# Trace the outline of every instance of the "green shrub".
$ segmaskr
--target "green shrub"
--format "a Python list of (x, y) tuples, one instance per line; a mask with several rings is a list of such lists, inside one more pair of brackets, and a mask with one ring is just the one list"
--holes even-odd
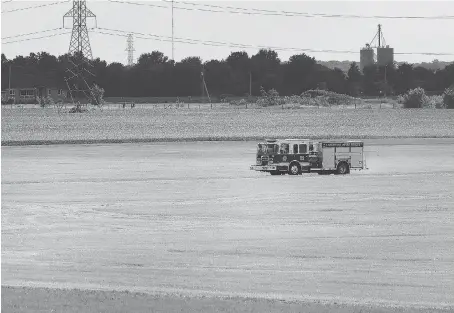
[(443, 94), (443, 101), (445, 108), (450, 109), (454, 109), (454, 86), (453, 86), (446, 89)]
[(302, 93), (301, 97), (305, 98), (309, 98), (316, 99), (316, 103), (320, 106), (344, 105), (354, 104), (356, 102), (361, 102), (359, 98), (352, 97), (348, 95), (343, 94), (339, 94), (335, 92), (324, 90), (309, 90)]
[(86, 107), (81, 107), (83, 106), (79, 103), (78, 103), (68, 111), (70, 112), (68, 113), (84, 113), (88, 112), (88, 111)]
[(420, 108), (427, 107), (429, 100), (423, 88), (418, 87), (418, 88), (413, 89), (408, 91), (407, 93), (403, 95), (402, 101), (404, 105), (404, 108)]
[(257, 105), (265, 107), (269, 106), (273, 106), (277, 105), (282, 104), (282, 102), (279, 96), (279, 93), (274, 89), (269, 90), (268, 92), (262, 87), (260, 88), (261, 96), (257, 101)]
[(104, 89), (95, 84), (91, 90), (91, 97), (90, 102), (92, 105), (101, 106), (104, 104), (104, 98), (103, 100), (104, 93)]
[(40, 103), (39, 101), (40, 107), (45, 108), (47, 106), (51, 106), (55, 104), (55, 103), (52, 97), (48, 96), (46, 97), (42, 97)]
[(427, 103), (423, 104), (424, 106), (424, 108), (441, 109), (445, 108), (445, 106), (443, 102), (443, 96), (430, 96), (428, 97), (427, 98)]
[(245, 99), (241, 99), (239, 100), (232, 100), (228, 103), (231, 105), (238, 106), (245, 106), (250, 103), (250, 102)]

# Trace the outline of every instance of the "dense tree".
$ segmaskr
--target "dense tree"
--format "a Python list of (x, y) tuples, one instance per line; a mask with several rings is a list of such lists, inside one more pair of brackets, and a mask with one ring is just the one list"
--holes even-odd
[(317, 83), (316, 77), (312, 75), (316, 70), (316, 66), (317, 64), (315, 59), (310, 57), (305, 54), (300, 54), (291, 56), (288, 62), (283, 64), (283, 77), (284, 89), (283, 91), (287, 94), (300, 94), (305, 91), (316, 87)]
[(231, 80), (232, 82), (231, 74), (231, 70), (229, 66), (226, 61), (210, 60), (204, 64), (204, 71), (206, 84), (209, 91), (211, 95), (219, 97), (227, 91), (231, 91)]
[[(348, 72), (335, 67), (331, 69), (318, 63), (314, 58), (304, 54), (292, 55), (286, 63), (281, 61), (277, 52), (269, 49), (262, 49), (250, 57), (246, 51), (234, 51), (224, 60), (211, 60), (204, 62), (198, 57), (188, 57), (176, 63), (158, 50), (142, 54), (134, 66), (125, 66), (120, 63), (107, 63), (99, 58), (95, 59), (85, 68), (95, 76), (88, 75), (88, 83), (95, 83), (105, 90), (105, 97), (130, 97), (199, 96), (203, 93), (202, 72), (210, 95), (217, 97), (228, 94), (245, 97), (251, 89), (253, 95), (259, 95), (262, 87), (266, 90), (275, 89), (282, 95), (297, 95), (307, 90), (323, 86), (332, 91), (354, 95), (376, 96), (381, 95), (402, 94), (413, 88), (422, 87), (429, 93), (441, 93), (454, 83), (454, 64), (448, 65), (442, 69), (431, 69), (406, 63), (394, 64), (379, 67), (375, 65), (366, 68), (361, 72), (356, 63), (351, 63)], [(2, 53), (2, 91), (8, 88), (10, 65), (12, 70), (11, 83), (13, 88), (17, 85), (35, 86), (52, 84), (56, 86), (66, 85), (64, 78), (71, 74), (67, 71), (72, 65), (81, 63), (82, 56), (77, 54), (70, 56), (66, 54), (57, 57), (45, 52), (31, 53), (27, 56), (18, 56), (10, 60)]]
[(228, 89), (223, 92), (236, 95), (244, 95), (249, 93), (249, 89), (252, 76), (251, 69), (251, 61), (248, 54), (244, 50), (239, 52), (233, 52), (227, 57), (226, 62), (230, 69), (231, 73), (231, 79), (229, 91)]
[(380, 95), (379, 84), (381, 78), (379, 74), (379, 69), (377, 65), (372, 65), (364, 67), (363, 72), (363, 78), (361, 83), (361, 87), (364, 94), (370, 96), (376, 96)]
[(406, 92), (411, 89), (415, 89), (414, 73), (414, 69), (412, 64), (404, 63), (400, 65), (399, 65), (397, 69), (397, 74), (399, 78), (398, 79), (396, 83), (396, 90), (398, 94), (402, 94)]
[(347, 93), (350, 95), (354, 96), (358, 96), (361, 92), (361, 88), (362, 74), (356, 62), (352, 62), (349, 69), (347, 73)]
[(282, 76), (280, 74), (281, 62), (276, 51), (271, 50), (261, 49), (257, 54), (252, 56), (250, 60), (250, 65), (252, 76), (252, 94), (256, 95), (260, 94), (260, 86), (267, 90), (275, 88), (279, 88), (282, 82), (281, 81)]
[(349, 69), (347, 75), (349, 83), (350, 82), (354, 83), (358, 83), (360, 82), (362, 77), (361, 72), (356, 62), (352, 62)]

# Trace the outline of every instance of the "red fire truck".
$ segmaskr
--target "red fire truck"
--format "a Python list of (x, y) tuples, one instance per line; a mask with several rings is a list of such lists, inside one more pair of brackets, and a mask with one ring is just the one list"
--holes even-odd
[(316, 172), (319, 174), (349, 174), (351, 170), (359, 170), (366, 169), (364, 154), (364, 143), (361, 141), (314, 141), (306, 139), (287, 139), (283, 140), (269, 139), (257, 144), (256, 163), (249, 168), (252, 170), (263, 172), (268, 172), (272, 175), (283, 175), (287, 173), (290, 175), (299, 175), (303, 173)]

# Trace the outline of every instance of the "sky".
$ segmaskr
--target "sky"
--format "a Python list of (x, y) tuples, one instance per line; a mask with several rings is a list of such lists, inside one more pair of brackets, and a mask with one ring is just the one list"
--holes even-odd
[[(224, 59), (233, 51), (247, 51), (250, 56), (258, 52), (257, 46), (287, 48), (277, 51), (281, 60), (286, 61), (291, 56), (305, 51), (287, 50), (290, 48), (321, 50), (352, 51), (351, 53), (317, 52), (304, 52), (319, 60), (359, 61), (359, 51), (366, 43), (370, 43), (377, 31), (377, 25), (381, 24), (386, 43), (397, 53), (451, 53), (451, 56), (413, 55), (395, 54), (395, 61), (418, 62), (430, 62), (435, 59), (442, 61), (454, 61), (454, 1), (306, 1), (220, 1), (174, 0), (174, 37), (249, 45), (254, 47), (244, 48), (174, 42), (174, 56), (176, 61), (191, 56), (200, 56), (204, 62), (211, 59)], [(96, 16), (96, 24), (93, 18), (88, 19), (89, 35), (93, 56), (111, 62), (127, 63), (127, 38), (118, 34), (125, 35), (129, 32), (141, 33), (142, 39), (138, 34), (134, 34), (134, 60), (141, 54), (158, 50), (171, 58), (173, 49), (170, 40), (172, 32), (172, 16), (171, 3), (165, 0), (155, 1), (115, 0), (121, 2), (87, 0), (87, 6)], [(7, 37), (63, 27), (63, 15), (73, 7), (71, 1), (39, 1), (1, 0), (1, 21), (2, 53), (11, 59), (18, 55), (28, 55), (32, 52), (44, 51), (60, 56), (68, 51), (71, 34), (72, 18), (65, 19), (65, 29), (12, 38)], [(252, 14), (237, 14), (226, 12), (226, 9), (209, 7), (200, 4), (277, 11), (369, 16), (429, 16), (452, 15), (453, 19), (406, 19), (313, 17)], [(63, 34), (57, 36), (19, 42), (12, 41), (44, 36), (53, 34)], [(56, 3), (60, 3), (27, 10), (13, 11), (17, 9), (46, 4)], [(193, 9), (216, 10), (223, 12), (210, 12)], [(107, 35), (99, 32), (109, 33), (118, 35)], [(154, 38), (149, 35), (165, 36)], [(123, 3), (132, 2), (142, 5)]]

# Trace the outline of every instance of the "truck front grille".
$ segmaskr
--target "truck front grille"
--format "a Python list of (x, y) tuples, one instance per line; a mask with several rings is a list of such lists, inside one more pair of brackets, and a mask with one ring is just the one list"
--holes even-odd
[(267, 156), (262, 156), (261, 159), (261, 165), (268, 165), (269, 157)]

